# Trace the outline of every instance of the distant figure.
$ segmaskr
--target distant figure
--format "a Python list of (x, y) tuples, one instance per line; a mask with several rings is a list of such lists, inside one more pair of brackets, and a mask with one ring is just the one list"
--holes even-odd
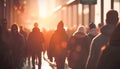
[(80, 26), (70, 39), (68, 43), (68, 49), (69, 53), (68, 58), (68, 62), (69, 66), (73, 69), (85, 69), (85, 66), (89, 52), (90, 40), (90, 39), (86, 33), (86, 31), (84, 30), (86, 30), (84, 26)]
[(43, 50), (43, 45), (45, 41), (44, 42), (44, 37), (42, 32), (40, 32), (40, 29), (38, 27), (38, 23), (34, 23), (34, 28), (32, 29), (32, 33), (31, 31), (28, 37), (27, 43), (29, 44), (27, 44), (29, 47), (29, 52), (31, 53), (32, 57), (32, 61), (33, 69), (35, 69), (35, 65), (36, 61), (35, 61), (37, 57), (38, 59), (38, 69), (41, 69), (41, 53)]
[(120, 69), (120, 53), (119, 55), (120, 51), (120, 25), (119, 23), (116, 29), (115, 29), (113, 33), (109, 42), (109, 43), (106, 48), (103, 52), (100, 58), (100, 62), (99, 60), (97, 69)]
[(89, 24), (89, 26), (88, 35), (91, 41), (92, 41), (92, 40), (98, 33), (98, 31), (95, 24), (93, 22)]
[(20, 31), (19, 32), (23, 35), (26, 40), (27, 38), (27, 33), (23, 30), (23, 26), (20, 26)]
[[(20, 26), (20, 30), (19, 33), (22, 34), (23, 38), (24, 36), (25, 42), (25, 47), (23, 48), (24, 54), (23, 53), (24, 58), (24, 62), (26, 62), (26, 58), (28, 57), (27, 50), (28, 52), (27, 45), (27, 34), (25, 30), (24, 31), (23, 26)], [(30, 59), (30, 57), (28, 61), (29, 63)]]
[(86, 69), (96, 69), (96, 67), (99, 61), (99, 56), (100, 58), (101, 51), (104, 46), (108, 44), (108, 42), (110, 39), (112, 33), (116, 26), (116, 24), (117, 24), (119, 19), (118, 18), (118, 12), (114, 10), (111, 10), (107, 12), (106, 17), (106, 25), (104, 26), (100, 29), (101, 33), (96, 36), (92, 41), (91, 43), (90, 50), (87, 62), (86, 67)]
[(97, 27), (98, 31), (98, 35), (100, 32), (101, 27), (102, 29), (102, 23), (99, 23)]
[(64, 69), (66, 54), (66, 49), (68, 37), (68, 35), (67, 35), (65, 30), (64, 27), (63, 21), (60, 21), (57, 26), (57, 29), (52, 36), (50, 40), (50, 42), (48, 50), (48, 57), (52, 62), (52, 57), (54, 57), (57, 65), (57, 69)]
[(24, 54), (25, 40), (25, 38), (18, 32), (18, 28), (17, 24), (12, 24), (11, 29), (12, 43), (12, 53), (13, 57), (12, 57), (14, 68), (21, 69), (23, 66), (23, 62), (24, 58), (23, 54)]

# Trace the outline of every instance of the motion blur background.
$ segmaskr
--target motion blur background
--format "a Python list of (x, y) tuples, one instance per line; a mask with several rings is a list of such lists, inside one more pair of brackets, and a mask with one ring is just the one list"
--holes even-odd
[[(94, 22), (97, 26), (100, 23), (105, 24), (105, 15), (108, 10), (113, 9), (118, 10), (116, 11), (120, 12), (120, 0), (0, 0), (0, 22), (3, 18), (7, 18), (8, 22), (9, 22), (8, 25), (9, 28), (11, 24), (16, 23), (20, 25), (22, 25), (27, 28), (30, 29), (33, 27), (33, 23), (36, 22), (40, 23), (39, 24), (39, 27), (43, 29), (49, 30), (51, 29), (55, 29), (58, 22), (58, 21), (63, 20), (63, 21), (65, 24), (66, 29), (71, 28), (77, 27), (80, 24), (87, 25), (92, 22)], [(89, 4), (86, 2), (90, 2)]]

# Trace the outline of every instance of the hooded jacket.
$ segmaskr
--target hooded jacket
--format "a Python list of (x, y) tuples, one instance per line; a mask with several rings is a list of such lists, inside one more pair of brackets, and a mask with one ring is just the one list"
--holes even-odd
[(74, 38), (75, 42), (73, 44), (69, 42), (68, 45), (69, 46), (71, 46), (70, 53), (68, 59), (69, 66), (73, 69), (85, 69), (85, 66), (87, 58), (89, 53), (90, 39), (86, 33), (84, 27), (82, 27), (78, 28), (78, 30), (74, 33), (75, 34), (71, 37)]
[(104, 26), (100, 29), (101, 33), (96, 36), (92, 41), (90, 46), (90, 50), (89, 55), (87, 60), (86, 69), (96, 69), (97, 64), (99, 60), (99, 56), (101, 55), (101, 48), (107, 44), (113, 31), (115, 27), (115, 25), (113, 24), (108, 24)]

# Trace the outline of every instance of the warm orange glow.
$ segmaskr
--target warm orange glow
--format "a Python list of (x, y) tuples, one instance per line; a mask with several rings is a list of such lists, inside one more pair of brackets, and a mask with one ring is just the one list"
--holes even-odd
[[(33, 1), (35, 0), (30, 0), (30, 2), (28, 2), (25, 0), (24, 11), (24, 13), (19, 13), (20, 17), (21, 23), (24, 23), (24, 26), (31, 31), (33, 30), (31, 29), (35, 26), (33, 26), (34, 22), (38, 22), (40, 30), (42, 31), (43, 29), (48, 30), (55, 30), (57, 26), (57, 24), (61, 19), (61, 15), (55, 13), (55, 11), (59, 10), (59, 9), (63, 7), (61, 6), (56, 6), (56, 0), (49, 0), (51, 1), (47, 0), (37, 0)], [(14, 7), (15, 11), (17, 8), (18, 7)]]
[(27, 5), (27, 1), (23, 1), (24, 6), (26, 3)]
[(39, 7), (39, 13), (40, 17), (44, 17), (47, 16), (47, 12), (48, 14), (47, 9), (48, 9), (46, 5), (47, 4), (45, 0), (39, 0), (38, 3), (39, 1), (38, 5), (39, 3), (38, 9)]
[(17, 10), (17, 6), (14, 6), (14, 9)]
[(106, 46), (102, 46), (101, 51), (104, 51), (106, 48)]
[(43, 17), (47, 16), (46, 13), (46, 12), (47, 11), (44, 10), (40, 11), (40, 16)]

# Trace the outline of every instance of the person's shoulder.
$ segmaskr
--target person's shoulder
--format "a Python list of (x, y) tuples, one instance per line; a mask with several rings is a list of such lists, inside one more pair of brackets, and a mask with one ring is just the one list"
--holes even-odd
[(94, 40), (99, 40), (102, 36), (101, 32), (100, 34), (96, 35), (93, 39)]
[(101, 33), (99, 34), (92, 39), (92, 43), (96, 43), (96, 44), (104, 41), (105, 38), (104, 37)]

